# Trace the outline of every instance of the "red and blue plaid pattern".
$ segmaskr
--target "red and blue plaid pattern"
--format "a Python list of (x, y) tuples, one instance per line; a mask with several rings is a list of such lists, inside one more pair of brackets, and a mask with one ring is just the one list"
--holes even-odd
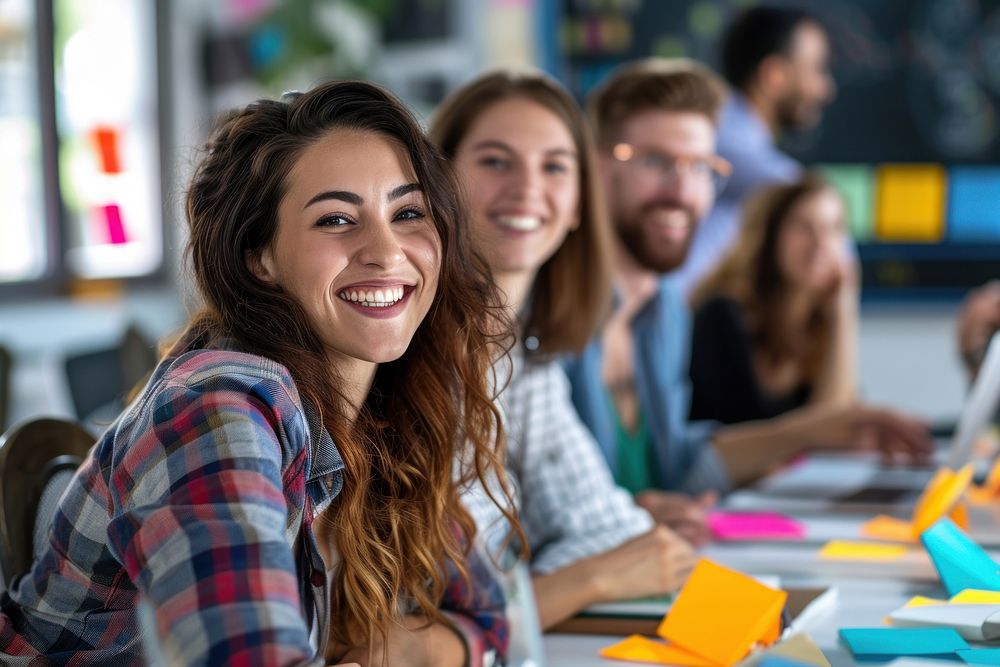
[[(142, 596), (153, 605), (164, 652), (181, 665), (323, 665), (314, 643), (324, 644), (331, 613), (320, 601), (327, 601), (325, 567), (315, 548), (312, 520), (332, 502), (341, 488), (343, 463), (329, 435), (305, 409), (285, 368), (267, 359), (224, 349), (195, 349), (195, 342), (184, 342), (160, 364), (144, 391), (98, 441), (61, 499), (45, 552), (4, 596), (0, 610), (0, 664), (145, 665), (136, 608)], [(469, 567), (474, 579), (471, 590), (455, 579), (441, 604), (470, 648), (470, 665), (480, 665), (487, 652), (505, 653), (507, 634), (501, 590), (473, 553)]]

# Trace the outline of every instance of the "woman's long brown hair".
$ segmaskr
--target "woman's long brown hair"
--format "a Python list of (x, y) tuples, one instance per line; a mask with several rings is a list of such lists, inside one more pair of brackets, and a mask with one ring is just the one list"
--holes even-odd
[[(502, 480), (501, 510), (517, 525), (504, 508), (511, 507), (502, 465), (503, 437), (490, 370), (495, 359), (507, 352), (510, 343), (496, 334), (510, 329), (486, 263), (470, 246), (467, 221), (454, 174), (400, 102), (379, 87), (363, 82), (333, 82), (277, 100), (260, 100), (221, 119), (194, 174), (185, 202), (190, 234), (188, 251), (204, 306), (188, 328), (203, 337), (232, 339), (242, 349), (276, 361), (287, 367), (302, 398), (319, 412), (344, 461), (344, 487), (326, 515), (340, 560), (332, 595), (333, 640), (342, 645), (363, 646), (387, 632), (403, 611), (414, 606), (430, 620), (441, 620), (438, 604), (447, 583), (446, 565), (450, 560), (466, 578), (464, 561), (476, 529), (458, 499), (458, 489), (476, 480), (485, 487), (492, 477)], [(371, 392), (356, 421), (346, 420), (337, 378), (331, 377), (321, 341), (300, 304), (279, 287), (256, 278), (249, 264), (276, 238), (278, 206), (287, 190), (287, 176), (304, 149), (336, 129), (371, 132), (404, 148), (423, 191), (442, 246), (439, 286), (429, 311), (401, 359), (379, 365)]]
[(798, 182), (771, 186), (762, 190), (749, 201), (745, 208), (741, 232), (730, 251), (715, 270), (698, 285), (691, 298), (692, 307), (696, 308), (712, 297), (726, 296), (739, 303), (747, 316), (754, 338), (754, 346), (768, 363), (775, 364), (787, 358), (790, 350), (802, 349), (803, 343), (807, 346), (803, 355), (805, 380), (814, 380), (824, 362), (832, 325), (818, 304), (807, 323), (807, 336), (803, 339), (800, 332), (789, 332), (783, 327), (786, 320), (781, 310), (785, 301), (783, 297), (789, 288), (781, 273), (777, 254), (778, 238), (792, 208), (804, 198), (831, 189), (830, 185), (817, 174), (809, 173)]
[(522, 323), (525, 334), (536, 336), (540, 344), (536, 353), (550, 355), (582, 351), (591, 340), (604, 317), (609, 314), (611, 302), (611, 262), (612, 234), (597, 173), (593, 141), (582, 111), (569, 93), (558, 83), (541, 73), (500, 70), (484, 74), (455, 91), (442, 103), (435, 114), (429, 134), (445, 155), (454, 158), (462, 141), (477, 119), (493, 105), (512, 98), (523, 98), (546, 108), (561, 120), (573, 138), (578, 157), (580, 186), (579, 227), (568, 235), (561, 246), (539, 269), (532, 286), (530, 309)]

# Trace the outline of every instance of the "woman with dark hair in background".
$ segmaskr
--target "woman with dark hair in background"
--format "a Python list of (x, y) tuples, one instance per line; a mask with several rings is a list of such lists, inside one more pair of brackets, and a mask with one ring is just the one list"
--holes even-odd
[(814, 174), (796, 183), (766, 188), (748, 203), (741, 233), (729, 254), (696, 290), (692, 298), (694, 317), (691, 363), (692, 397), (691, 418), (733, 423), (771, 418), (806, 405), (847, 405), (855, 399), (858, 290), (857, 269), (849, 248), (844, 203), (836, 191)]
[[(571, 402), (569, 386), (557, 356), (584, 348), (608, 309), (611, 289), (609, 270), (610, 231), (596, 178), (592, 142), (579, 107), (561, 86), (541, 74), (499, 72), (479, 77), (453, 93), (440, 106), (432, 124), (431, 137), (454, 162), (467, 187), (473, 234), (499, 283), (511, 317), (517, 319), (517, 339), (510, 382), (500, 395), (508, 437), (508, 470), (518, 491), (518, 507), (532, 555), (531, 564), (542, 626), (549, 627), (597, 601), (662, 594), (678, 588), (695, 562), (691, 547), (667, 527), (658, 526), (614, 480), (592, 436), (579, 419)], [(508, 532), (494, 505), (471, 493), (467, 501), (493, 548)], [(677, 515), (682, 528), (704, 535), (704, 518), (691, 502), (678, 498), (678, 503), (695, 512)]]
[[(0, 614), (1, 663), (26, 664), (40, 655), (62, 665), (143, 664), (136, 607), (144, 597), (152, 603), (165, 652), (180, 665), (250, 664), (479, 665), (487, 652), (503, 651), (506, 630), (499, 590), (469, 549), (475, 525), (458, 500), (458, 483), (497, 478), (503, 493), (502, 432), (486, 376), (507, 343), (496, 336), (506, 325), (489, 271), (469, 246), (453, 174), (400, 103), (375, 85), (330, 83), (279, 101), (262, 100), (226, 116), (213, 134), (187, 194), (190, 258), (203, 305), (135, 401), (101, 438), (61, 499), (46, 549), (28, 574), (13, 583)], [(457, 459), (464, 462), (457, 481), (452, 478)]]

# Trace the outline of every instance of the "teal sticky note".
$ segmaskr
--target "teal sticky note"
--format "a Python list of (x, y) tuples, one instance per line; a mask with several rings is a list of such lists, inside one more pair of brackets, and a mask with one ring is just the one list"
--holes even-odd
[(778, 655), (765, 654), (757, 664), (756, 667), (817, 667), (808, 663), (794, 660)]
[(851, 651), (856, 660), (891, 660), (897, 657), (908, 656), (939, 657), (954, 657), (958, 650), (969, 649), (968, 643), (953, 629), (949, 628), (846, 628), (839, 631), (840, 639)]
[(1000, 665), (1000, 648), (992, 648), (988, 649), (975, 649), (961, 650), (957, 652), (960, 658), (965, 662), (969, 664), (982, 665)]
[(921, 539), (950, 597), (966, 589), (991, 590), (1000, 591), (1000, 566), (978, 545), (949, 519), (945, 518), (939, 521), (921, 535)]

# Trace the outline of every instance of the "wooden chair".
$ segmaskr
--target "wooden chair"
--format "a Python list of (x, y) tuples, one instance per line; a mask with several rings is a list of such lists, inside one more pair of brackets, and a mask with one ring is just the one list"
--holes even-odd
[(47, 537), (59, 500), (69, 480), (95, 442), (95, 438), (77, 422), (63, 419), (39, 418), (19, 424), (0, 437), (0, 569), (8, 585), (29, 569), (37, 551), (36, 545)]

